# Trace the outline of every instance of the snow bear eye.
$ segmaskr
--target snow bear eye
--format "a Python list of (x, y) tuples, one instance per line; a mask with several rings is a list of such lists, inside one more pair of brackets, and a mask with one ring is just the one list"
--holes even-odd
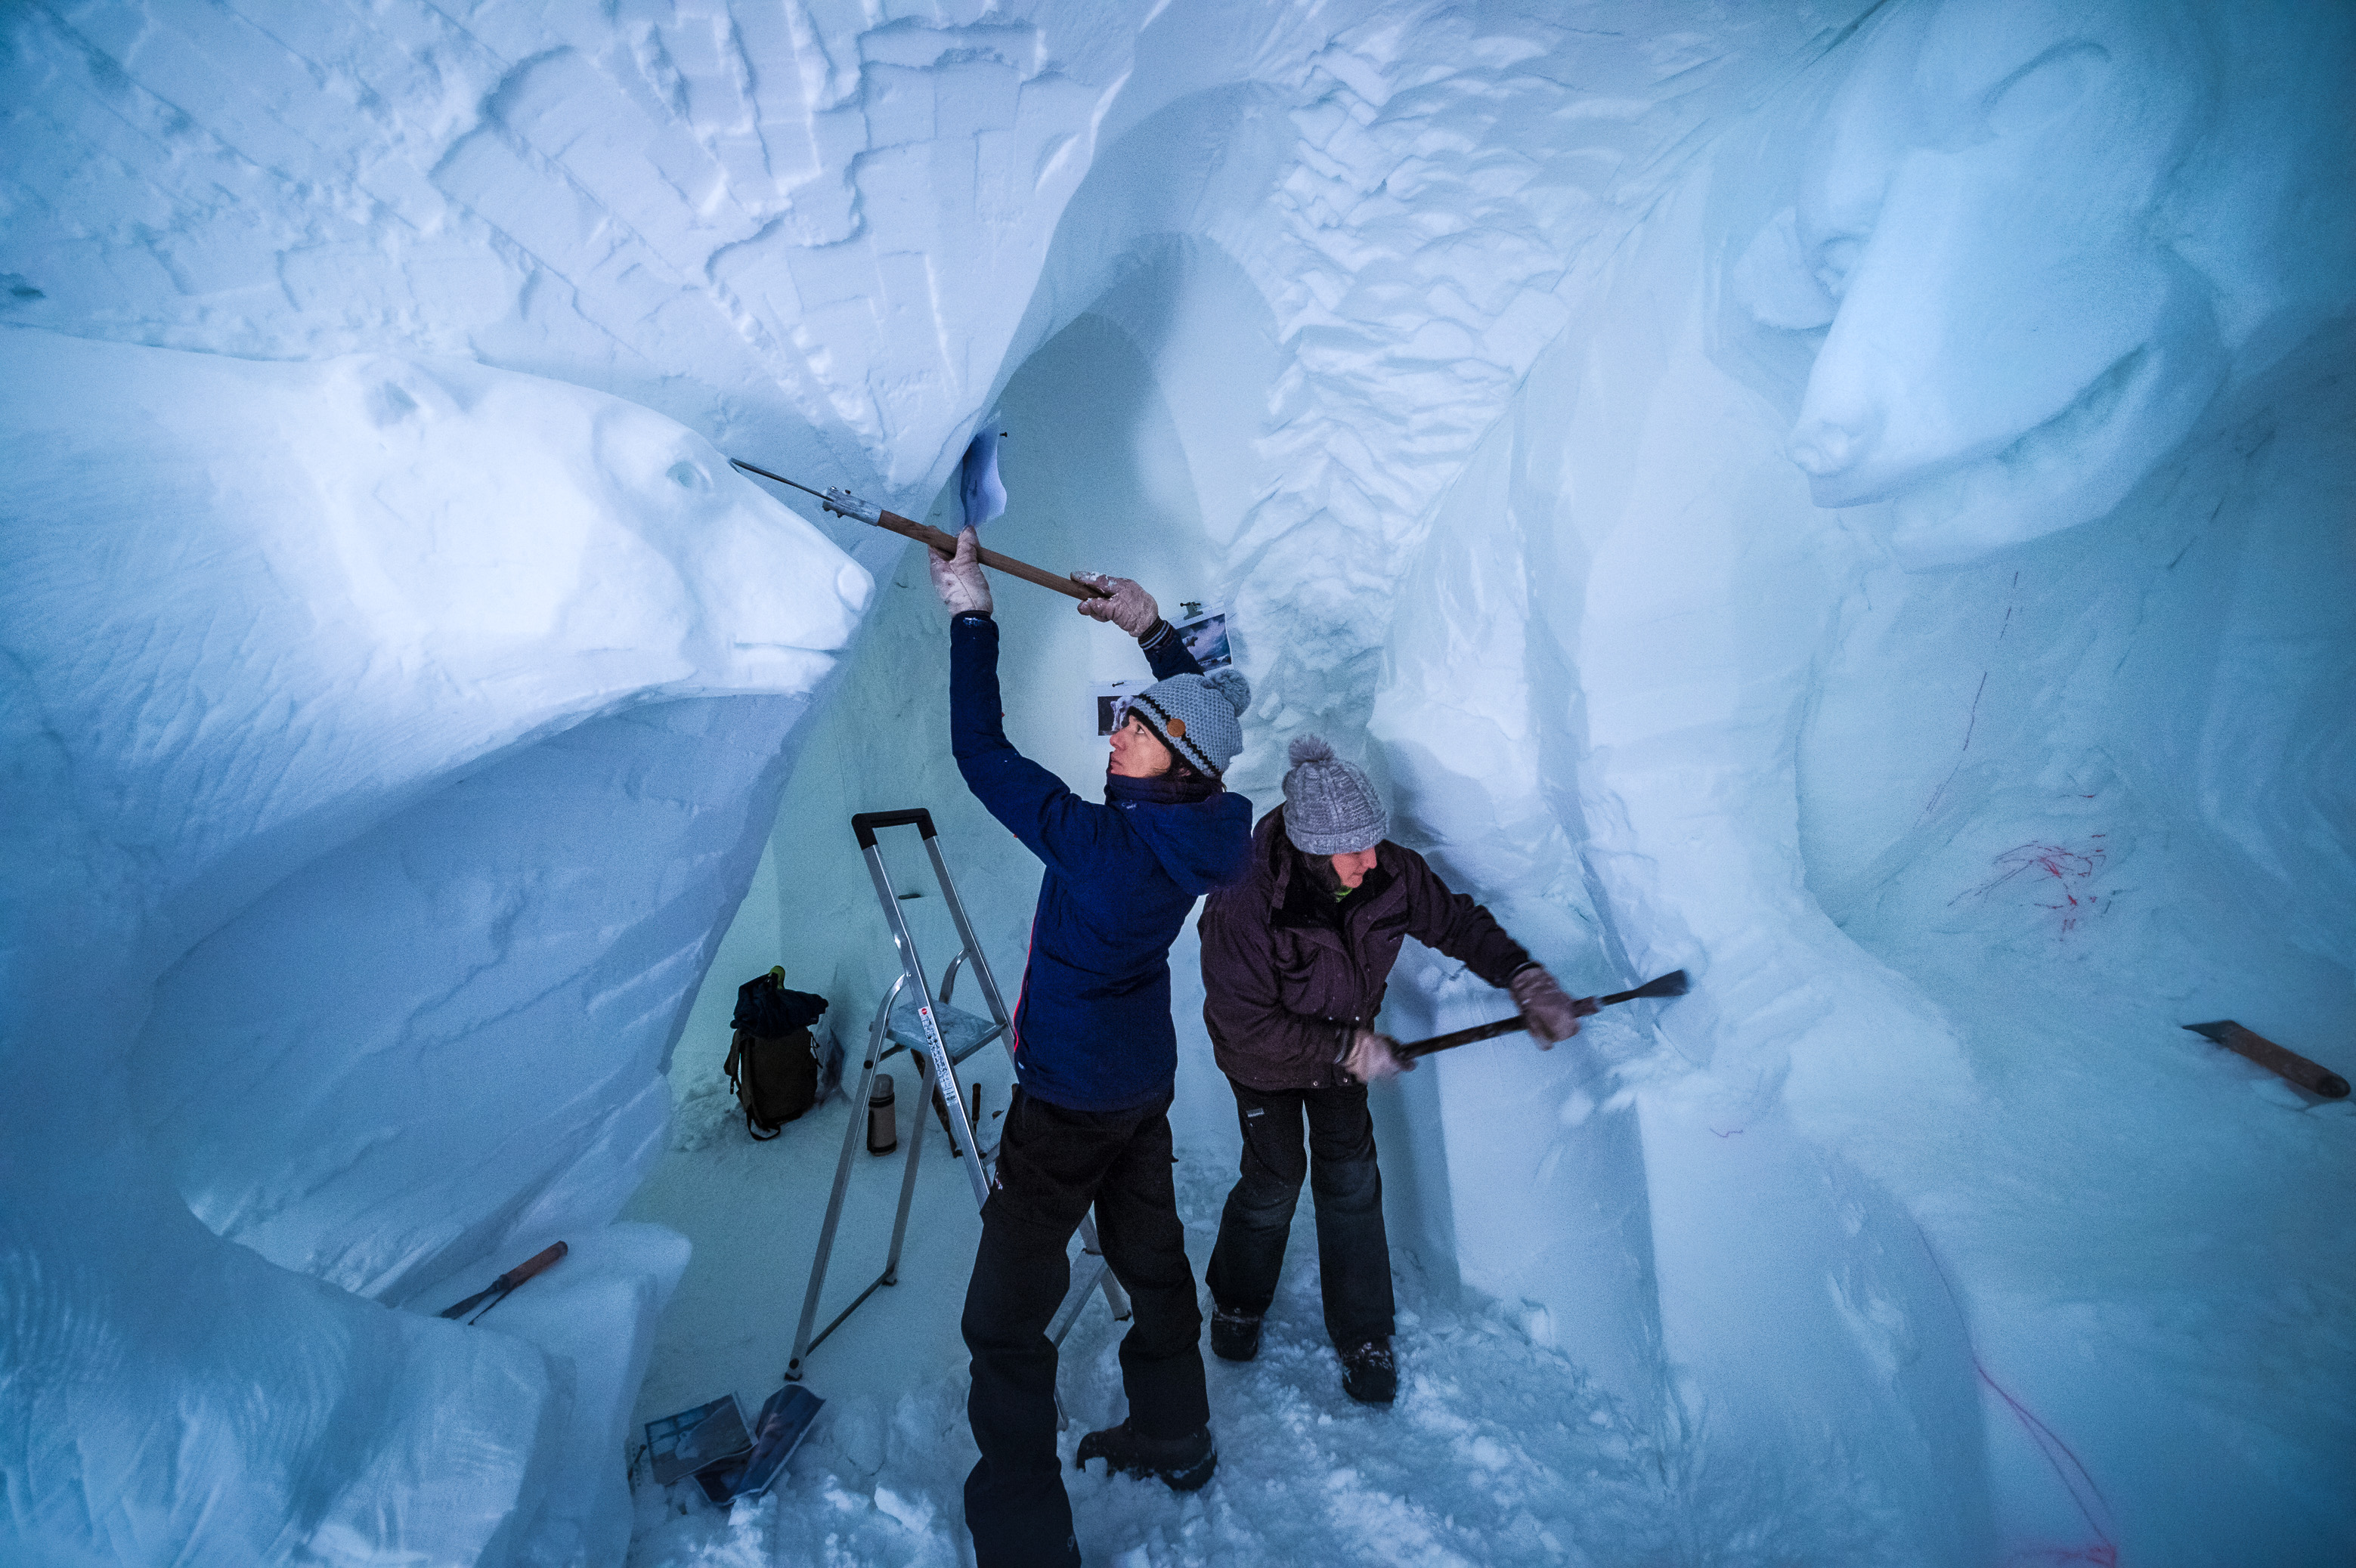
[(1852, 235), (1839, 235), (1826, 240), (1818, 248), (1815, 277), (1836, 301), (1843, 296), (1862, 249), (1861, 238)]
[(701, 467), (685, 459), (671, 466), (668, 472), (670, 478), (681, 487), (692, 491), (708, 490), (711, 486), (709, 477)]
[(368, 412), (373, 423), (380, 428), (396, 423), (419, 411), (419, 404), (408, 391), (393, 381), (386, 380), (378, 383), (371, 390), (367, 400)]
[(2040, 127), (2060, 117), (2082, 98), (2108, 67), (2110, 55), (2098, 46), (2081, 40), (2056, 46), (2020, 69), (1988, 92), (1985, 112), (1987, 125), (1997, 136), (2009, 136)]

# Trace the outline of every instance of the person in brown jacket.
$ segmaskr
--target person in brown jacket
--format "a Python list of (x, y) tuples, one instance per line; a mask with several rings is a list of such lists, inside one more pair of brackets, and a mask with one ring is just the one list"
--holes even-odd
[(1361, 1403), (1390, 1403), (1397, 1391), (1393, 1291), (1366, 1084), (1412, 1066), (1373, 1025), (1403, 940), (1410, 934), (1511, 993), (1542, 1048), (1571, 1036), (1593, 1004), (1571, 998), (1474, 900), (1451, 891), (1419, 855), (1387, 839), (1387, 810), (1369, 780), (1314, 735), (1292, 741), (1282, 805), (1258, 821), (1246, 878), (1209, 895), (1200, 923), (1207, 1030), (1237, 1100), (1243, 1137), (1240, 1179), (1227, 1198), (1206, 1278), (1214, 1301), (1212, 1349), (1226, 1360), (1255, 1357), (1304, 1177), (1313, 1190), (1325, 1327), (1340, 1358), (1345, 1392)]

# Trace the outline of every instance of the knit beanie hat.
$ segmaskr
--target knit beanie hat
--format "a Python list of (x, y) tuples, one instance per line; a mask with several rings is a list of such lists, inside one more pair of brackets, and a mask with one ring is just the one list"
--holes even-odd
[(1183, 674), (1156, 682), (1130, 700), (1128, 710), (1155, 733), (1177, 758), (1211, 778), (1218, 778), (1244, 744), (1239, 718), (1251, 700), (1248, 681), (1240, 671), (1226, 666), (1205, 675)]
[(1289, 752), (1291, 767), (1283, 779), (1286, 834), (1292, 844), (1305, 854), (1320, 856), (1353, 853), (1378, 845), (1387, 835), (1387, 809), (1365, 773), (1336, 757), (1331, 746), (1315, 734), (1305, 734), (1292, 740)]

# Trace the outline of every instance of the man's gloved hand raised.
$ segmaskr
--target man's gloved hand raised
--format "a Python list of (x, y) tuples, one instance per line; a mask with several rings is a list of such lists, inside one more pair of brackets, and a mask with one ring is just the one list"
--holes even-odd
[(1412, 1059), (1399, 1056), (1398, 1041), (1373, 1029), (1362, 1028), (1356, 1030), (1341, 1062), (1345, 1071), (1359, 1083), (1365, 1083), (1394, 1076), (1402, 1072), (1414, 1070), (1416, 1063)]
[(945, 558), (936, 551), (927, 550), (927, 562), (934, 587), (952, 616), (963, 613), (988, 613), (993, 611), (992, 595), (978, 559), (979, 547), (977, 531), (969, 526), (958, 533), (955, 556)]
[(1570, 998), (1544, 967), (1534, 963), (1523, 966), (1508, 978), (1508, 990), (1520, 1009), (1527, 1029), (1544, 1050), (1576, 1035), (1580, 1029), (1579, 1018), (1601, 1011), (1592, 998)]
[(1076, 608), (1084, 616), (1115, 624), (1131, 636), (1141, 637), (1162, 618), (1154, 597), (1131, 579), (1075, 571), (1069, 574), (1074, 581), (1099, 590), (1109, 597), (1082, 600)]

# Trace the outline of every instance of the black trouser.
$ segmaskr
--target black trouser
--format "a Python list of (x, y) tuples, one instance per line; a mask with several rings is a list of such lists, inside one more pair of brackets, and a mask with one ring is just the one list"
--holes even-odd
[(965, 1485), (966, 1515), (981, 1568), (1078, 1562), (1055, 1441), (1056, 1349), (1044, 1333), (1070, 1283), (1066, 1244), (1093, 1201), (1104, 1255), (1134, 1304), (1134, 1318), (1119, 1351), (1132, 1430), (1158, 1438), (1185, 1435), (1207, 1425), (1208, 1409), (1199, 1341), (1202, 1319), (1175, 1201), (1168, 1094), (1146, 1107), (1106, 1114), (1072, 1110), (1026, 1096), (1018, 1086), (1007, 1113), (993, 1191), (982, 1211), (983, 1228), (962, 1317), (962, 1332), (972, 1357), (969, 1415), (980, 1456)]
[[(1326, 1331), (1338, 1349), (1391, 1337), (1394, 1329), (1394, 1301), (1375, 1140), (1365, 1085), (1266, 1092), (1231, 1081), (1243, 1133), (1240, 1179), (1226, 1200), (1206, 1279), (1215, 1302), (1227, 1309), (1263, 1314), (1272, 1301), (1304, 1175), (1312, 1188)], [(1304, 1109), (1309, 1127), (1305, 1156), (1301, 1126)]]

